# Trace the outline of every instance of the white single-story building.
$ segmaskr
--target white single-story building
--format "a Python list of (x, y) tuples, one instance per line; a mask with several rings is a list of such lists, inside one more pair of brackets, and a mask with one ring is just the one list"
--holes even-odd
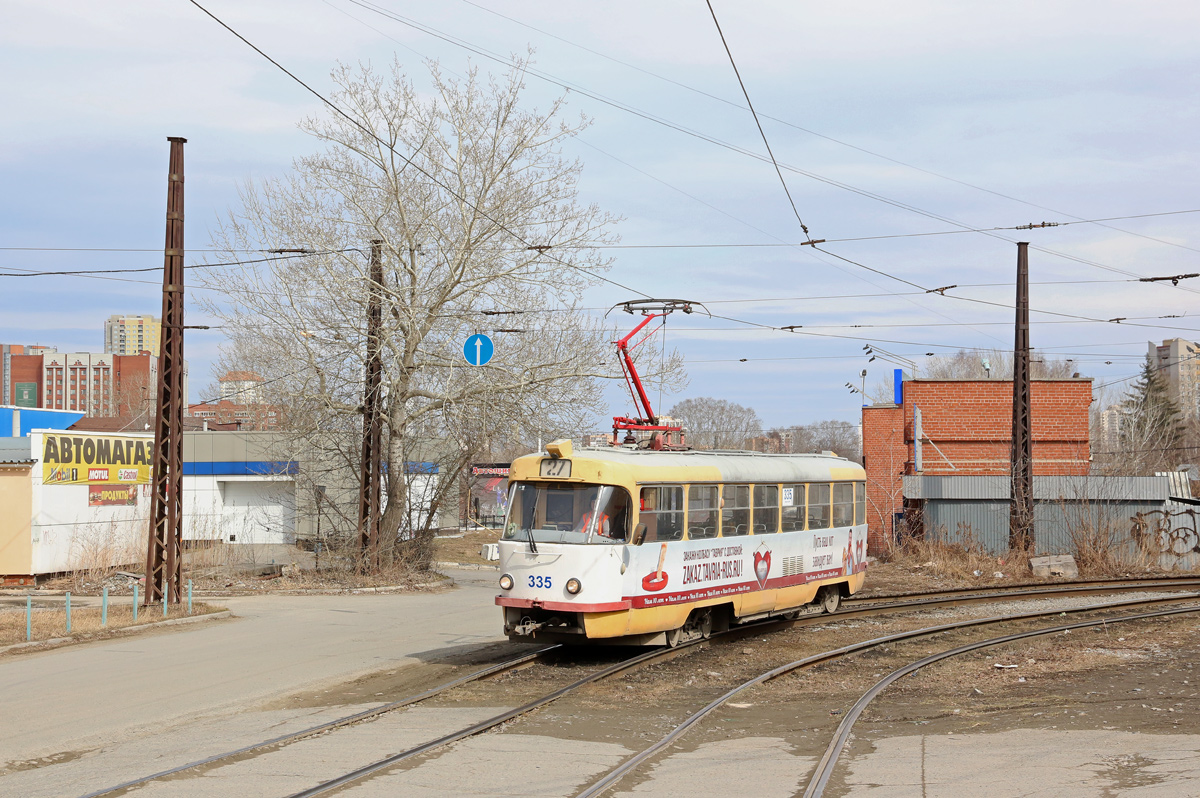
[[(149, 524), (153, 435), (142, 433), (103, 434), (68, 430), (36, 430), (20, 437), (0, 438), (0, 582), (29, 585), (42, 575), (141, 563), (144, 557)], [(295, 477), (298, 463), (270, 458), (274, 433), (196, 431), (184, 433), (183, 534), (185, 541), (210, 540), (241, 544), (294, 543), (296, 520)]]

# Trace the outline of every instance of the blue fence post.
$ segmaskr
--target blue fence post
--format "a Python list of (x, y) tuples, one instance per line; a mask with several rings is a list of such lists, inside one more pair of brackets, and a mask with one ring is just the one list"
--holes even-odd
[(27, 641), (32, 641), (32, 625), (31, 621), (32, 617), (32, 598), (31, 594), (27, 594), (26, 619), (26, 637)]
[(70, 635), (71, 629), (71, 595), (68, 590), (65, 594), (65, 604), (66, 626), (66, 633)]
[(188, 615), (192, 615), (192, 603), (193, 587), (193, 583), (190, 578), (187, 583), (187, 611)]
[(139, 588), (136, 582), (133, 586), (132, 620), (134, 624), (137, 622), (138, 616)]
[(104, 587), (102, 593), (102, 618), (101, 616), (102, 627), (107, 627), (108, 602), (108, 595), (109, 591), (108, 587)]
[(167, 617), (168, 613), (168, 598), (169, 590), (164, 590), (162, 602), (163, 618)]

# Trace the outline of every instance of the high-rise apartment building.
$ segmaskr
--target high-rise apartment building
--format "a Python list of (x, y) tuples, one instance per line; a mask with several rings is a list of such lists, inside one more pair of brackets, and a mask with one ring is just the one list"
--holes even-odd
[(1200, 343), (1190, 342), (1184, 339), (1176, 338), (1163, 341), (1162, 346), (1150, 342), (1148, 352), (1152, 365), (1158, 368), (1165, 377), (1168, 385), (1169, 395), (1179, 408), (1181, 416), (1185, 419), (1200, 419)]
[(161, 324), (159, 318), (153, 316), (131, 315), (113, 315), (105, 322), (104, 341), (104, 350), (105, 354), (136, 355), (146, 351), (157, 357), (160, 353), (160, 342)]

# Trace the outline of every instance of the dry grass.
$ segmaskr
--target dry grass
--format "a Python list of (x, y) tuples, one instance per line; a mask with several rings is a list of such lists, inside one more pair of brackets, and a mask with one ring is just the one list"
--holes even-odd
[[(73, 608), (71, 615), (71, 631), (69, 636), (66, 631), (66, 614), (64, 609), (34, 609), (32, 616), (32, 641), (66, 637), (80, 639), (98, 635), (115, 629), (143, 625), (160, 621), (188, 617), (186, 604), (168, 607), (168, 615), (164, 617), (161, 606), (139, 607), (137, 623), (133, 621), (132, 605), (127, 601), (117, 605), (110, 604), (106, 627), (101, 625), (101, 611), (100, 607)], [(26, 642), (26, 613), (22, 610), (7, 610), (0, 613), (0, 646)], [(191, 617), (223, 611), (226, 608), (194, 601)]]
[(1150, 573), (1163, 571), (1159, 564), (1157, 555), (1131, 543), (1126, 529), (1119, 533), (1110, 526), (1094, 526), (1089, 524), (1072, 527), (1070, 531), (1072, 551), (1081, 575), (1092, 577), (1120, 576), (1132, 573)]
[(119, 570), (141, 570), (145, 557), (144, 524), (110, 522), (106, 524), (82, 524), (71, 531), (67, 589), (81, 592), (93, 585), (101, 584)]
[(444, 576), (433, 571), (419, 569), (404, 563), (391, 563), (374, 572), (362, 573), (356, 568), (355, 561), (349, 558), (329, 563), (326, 553), (321, 555), (320, 570), (284, 568), (281, 576), (259, 576), (226, 573), (222, 570), (185, 573), (185, 578), (192, 578), (195, 590), (208, 594), (239, 595), (294, 591), (328, 593), (375, 588), (398, 588), (415, 591), (439, 588), (446, 581)]
[[(973, 536), (969, 529), (959, 529), (958, 534), (960, 542), (954, 543), (912, 537), (903, 541), (893, 549), (887, 559), (892, 564), (913, 569), (923, 569), (928, 576), (963, 584), (976, 584), (982, 577), (994, 582), (1016, 578), (1025, 579), (1030, 577), (1027, 558), (1020, 552), (1008, 552), (1000, 556), (989, 553)], [(1002, 573), (1003, 577), (995, 578), (994, 573)]]
[[(1010, 550), (998, 555), (989, 553), (974, 537), (970, 528), (961, 526), (954, 535), (958, 540), (953, 543), (914, 537), (907, 539), (895, 547), (887, 557), (888, 562), (903, 568), (921, 570), (934, 577), (964, 584), (977, 584), (982, 579), (998, 582), (1015, 579), (1023, 581), (1034, 579), (1029, 566), (1029, 553), (1021, 550)], [(1086, 524), (1073, 524), (1070, 529), (1070, 550), (1082, 579), (1160, 574), (1165, 570), (1159, 565), (1157, 555), (1132, 544), (1127, 530)], [(1003, 577), (995, 578), (994, 573), (1002, 573)]]

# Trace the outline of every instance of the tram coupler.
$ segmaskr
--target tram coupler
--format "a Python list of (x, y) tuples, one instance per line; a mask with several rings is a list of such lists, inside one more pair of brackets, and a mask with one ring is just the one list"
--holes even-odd
[(512, 628), (513, 633), (523, 636), (530, 636), (541, 629), (546, 625), (544, 622), (536, 622), (529, 619), (523, 619), (523, 621)]

